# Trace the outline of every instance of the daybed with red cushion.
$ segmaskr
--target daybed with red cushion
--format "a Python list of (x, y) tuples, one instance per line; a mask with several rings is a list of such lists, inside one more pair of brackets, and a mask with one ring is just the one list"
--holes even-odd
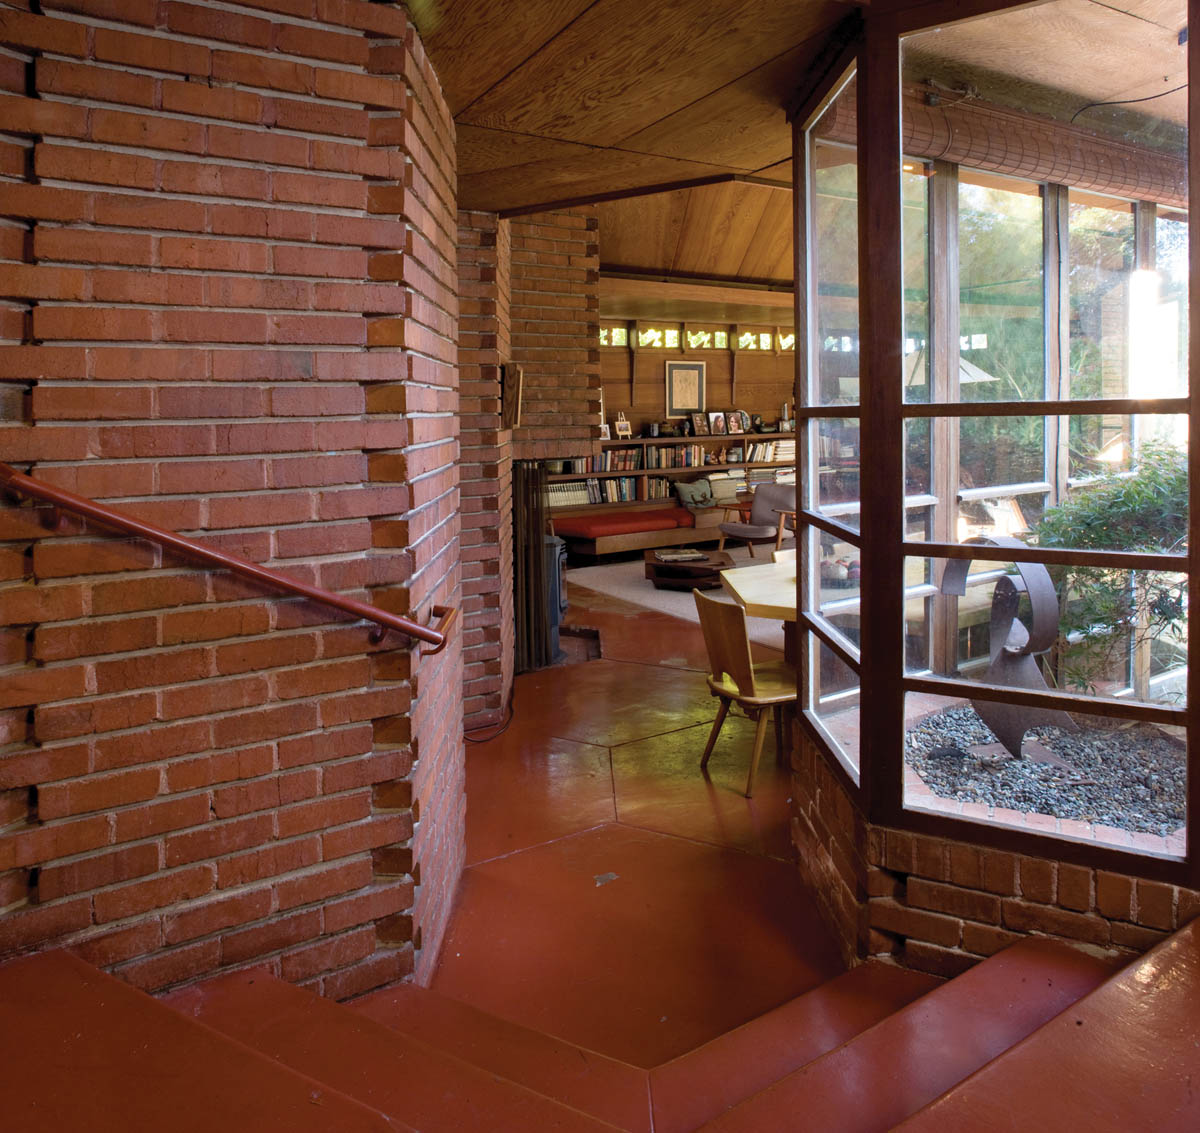
[(714, 541), (720, 534), (715, 525), (722, 516), (717, 508), (694, 512), (679, 505), (648, 509), (632, 507), (607, 510), (591, 510), (555, 515), (553, 521), (555, 534), (565, 539), (570, 550), (589, 555), (597, 555), (622, 551)]

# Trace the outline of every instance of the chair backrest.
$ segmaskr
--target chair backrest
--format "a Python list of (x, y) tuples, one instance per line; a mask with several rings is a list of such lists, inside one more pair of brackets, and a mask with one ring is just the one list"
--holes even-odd
[(755, 525), (777, 527), (781, 521), (781, 517), (777, 509), (796, 511), (796, 486), (792, 484), (762, 484), (756, 488), (752, 502), (750, 523)]
[(708, 597), (699, 590), (693, 592), (713, 677), (719, 681), (725, 676), (732, 680), (741, 695), (755, 696), (755, 685), (750, 645), (746, 629), (744, 610), (740, 605)]

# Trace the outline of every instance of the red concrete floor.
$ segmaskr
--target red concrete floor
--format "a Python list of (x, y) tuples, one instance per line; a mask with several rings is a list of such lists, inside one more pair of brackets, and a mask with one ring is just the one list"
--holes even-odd
[(518, 677), (511, 724), (495, 739), (467, 745), (467, 867), (432, 988), (510, 1020), (638, 1066), (652, 1067), (693, 1048), (805, 992), (842, 970), (834, 944), (789, 861), (788, 774), (766, 752), (751, 801), (742, 796), (753, 728), (745, 718), (729, 718), (705, 778), (698, 764), (717, 707), (702, 678), (705, 657), (698, 627), (574, 587), (569, 590), (572, 622), (600, 629), (603, 658)]

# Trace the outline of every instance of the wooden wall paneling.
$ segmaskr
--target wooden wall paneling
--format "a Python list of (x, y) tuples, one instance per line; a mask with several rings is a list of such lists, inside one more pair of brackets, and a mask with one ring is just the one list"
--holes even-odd
[(503, 6), (503, 19), (496, 18), (498, 7), (473, 0), (440, 0), (435, 4), (412, 3), (410, 10), (436, 68), (443, 94), (455, 116), (529, 59), (532, 45), (541, 46), (556, 36), (592, 4), (592, 0), (530, 0)]
[(598, 0), (517, 68), (477, 99), (461, 119), (472, 123), (609, 146), (734, 81), (812, 35), (842, 9), (826, 0), (777, 0), (766, 6), (759, 0), (728, 0), (715, 15), (707, 0), (663, 0), (651, 5), (642, 0)]
[[(706, 410), (742, 409), (751, 414), (760, 414), (769, 425), (778, 419), (781, 405), (793, 397), (794, 362), (791, 353), (756, 355), (752, 352), (706, 351), (689, 354), (687, 358), (706, 362)], [(600, 350), (601, 379), (603, 384), (606, 417), (611, 420), (620, 412), (626, 413), (637, 435), (652, 422), (665, 420), (665, 362), (682, 357), (672, 352), (646, 349), (632, 354), (623, 350)], [(738, 378), (733, 380), (736, 363)]]

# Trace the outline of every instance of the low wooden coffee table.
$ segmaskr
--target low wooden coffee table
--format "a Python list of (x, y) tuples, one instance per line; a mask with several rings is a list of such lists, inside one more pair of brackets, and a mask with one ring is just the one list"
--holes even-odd
[(677, 562), (664, 562), (657, 560), (655, 549), (647, 549), (644, 554), (645, 568), (645, 577), (653, 582), (654, 587), (660, 589), (678, 589), (715, 588), (721, 585), (720, 572), (734, 566), (734, 560), (728, 553), (721, 551), (706, 552), (703, 558)]

